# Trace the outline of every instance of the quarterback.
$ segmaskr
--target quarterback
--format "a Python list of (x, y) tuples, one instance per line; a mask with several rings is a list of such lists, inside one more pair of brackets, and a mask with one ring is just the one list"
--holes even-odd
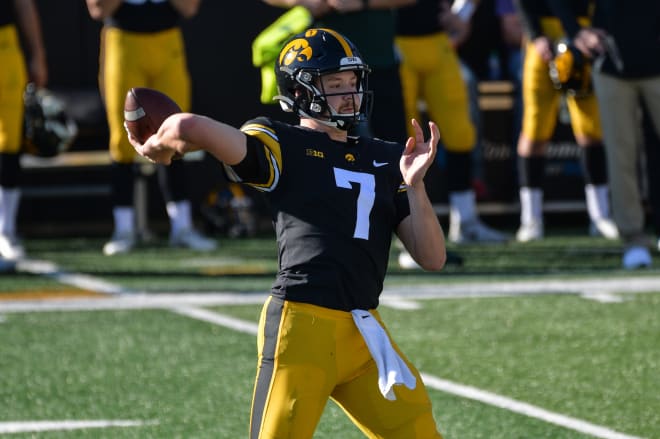
[(258, 363), (250, 421), (250, 438), (311, 438), (329, 397), (341, 407), (361, 431), (371, 438), (440, 438), (427, 392), (418, 372), (392, 340), (376, 310), (387, 268), (392, 236), (395, 232), (420, 266), (428, 270), (441, 270), (446, 260), (444, 235), (425, 190), (423, 178), (434, 159), (440, 134), (435, 123), (429, 122), (430, 140), (425, 142), (421, 126), (413, 119), (414, 134), (405, 145), (371, 138), (349, 136), (347, 130), (368, 116), (370, 96), (367, 83), (369, 70), (355, 46), (337, 31), (321, 28), (308, 30), (293, 37), (282, 48), (275, 65), (280, 105), (301, 117), (297, 127), (268, 118), (255, 118), (238, 129), (200, 115), (181, 113), (170, 116), (144, 144), (129, 138), (138, 152), (152, 161), (169, 165), (174, 157), (202, 148), (220, 161), (229, 179), (252, 186), (267, 196), (277, 237), (279, 270), (262, 311), (257, 342)]

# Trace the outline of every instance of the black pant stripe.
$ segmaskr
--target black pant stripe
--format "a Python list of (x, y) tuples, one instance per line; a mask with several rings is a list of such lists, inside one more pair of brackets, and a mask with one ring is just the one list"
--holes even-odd
[(277, 344), (284, 303), (282, 299), (271, 297), (267, 307), (265, 323), (263, 328), (264, 334), (264, 341), (263, 350), (260, 356), (262, 361), (258, 366), (258, 372), (255, 387), (252, 408), (250, 432), (250, 439), (258, 439), (261, 429), (265, 407), (268, 400), (269, 391), (274, 372), (274, 360)]

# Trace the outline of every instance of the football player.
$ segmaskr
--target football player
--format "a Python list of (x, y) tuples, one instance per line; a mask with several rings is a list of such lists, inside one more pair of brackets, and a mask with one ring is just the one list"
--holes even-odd
[[(21, 151), (24, 107), (23, 95), (28, 79), (38, 88), (46, 86), (48, 75), (47, 65), (38, 12), (33, 0), (12, 0), (0, 2), (0, 83), (0, 256), (10, 260), (18, 259), (24, 256), (24, 249), (17, 237), (16, 222), (20, 199), (20, 177), (22, 172), (19, 157)], [(25, 41), (27, 50), (27, 68), (21, 44), (21, 40)]]
[[(281, 50), (275, 67), (281, 107), (301, 117), (299, 127), (262, 117), (246, 122), (240, 130), (203, 116), (181, 113), (168, 117), (155, 135), (142, 144), (130, 139), (137, 151), (154, 162), (169, 164), (174, 156), (202, 148), (223, 163), (229, 178), (260, 190), (269, 201), (279, 249), (279, 272), (261, 314), (258, 336), (258, 369), (254, 388), (250, 430), (250, 438), (311, 438), (329, 397), (335, 400), (366, 435), (393, 439), (440, 438), (432, 413), (430, 401), (419, 373), (387, 334), (377, 309), (387, 268), (392, 236), (394, 231), (418, 263), (427, 270), (441, 270), (446, 258), (443, 232), (426, 193), (423, 177), (434, 160), (440, 134), (436, 124), (429, 122), (430, 140), (426, 143), (420, 125), (413, 120), (414, 134), (405, 145), (367, 137), (349, 137), (347, 130), (367, 117), (370, 98), (367, 83), (369, 69), (354, 44), (334, 30), (313, 28), (293, 37)], [(382, 369), (378, 350), (369, 341), (373, 336), (379, 340), (395, 369)], [(401, 385), (379, 387), (379, 374), (385, 382), (388, 376), (402, 377)]]
[[(99, 77), (99, 84), (105, 105), (110, 132), (109, 146), (112, 163), (111, 173), (114, 231), (111, 238), (103, 247), (104, 254), (111, 255), (129, 252), (136, 245), (135, 216), (133, 192), (135, 152), (126, 138), (124, 127), (124, 102), (127, 91), (132, 87), (147, 87), (157, 89), (169, 95), (185, 111), (190, 108), (191, 96), (189, 72), (187, 68), (185, 48), (180, 23), (180, 19), (193, 17), (197, 12), (201, 0), (163, 1), (139, 0), (87, 0), (87, 7), (92, 18), (103, 21)], [(171, 223), (169, 245), (205, 251), (216, 249), (216, 242), (202, 235), (193, 228), (189, 195), (183, 183), (186, 177), (183, 162), (178, 162), (173, 167), (158, 167), (159, 184), (166, 203), (166, 210)]]
[[(585, 184), (586, 203), (593, 233), (609, 239), (618, 239), (618, 231), (610, 216), (606, 158), (596, 97), (589, 90), (589, 73), (580, 69), (588, 69), (589, 60), (580, 59), (569, 45), (559, 43), (565, 39), (572, 39), (582, 27), (588, 25), (590, 0), (576, 0), (566, 4), (553, 0), (516, 0), (524, 27), (526, 40), (523, 70), (523, 115), (522, 128), (517, 145), (519, 192), (521, 208), (521, 224), (516, 236), (518, 241), (525, 242), (544, 238), (544, 226), (542, 210), (546, 147), (556, 127), (561, 94), (564, 93), (575, 139), (580, 148), (580, 161)], [(571, 84), (574, 75), (580, 75), (582, 80), (577, 84)], [(559, 48), (564, 51), (558, 54), (555, 48)]]

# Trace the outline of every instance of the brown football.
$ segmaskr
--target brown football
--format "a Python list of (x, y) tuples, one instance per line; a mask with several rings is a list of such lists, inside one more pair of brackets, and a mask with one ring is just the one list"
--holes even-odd
[(165, 119), (171, 115), (182, 111), (177, 103), (165, 94), (153, 89), (141, 87), (134, 87), (129, 90), (126, 96), (124, 106), (124, 116), (126, 128), (140, 143), (144, 143), (151, 135), (155, 134)]

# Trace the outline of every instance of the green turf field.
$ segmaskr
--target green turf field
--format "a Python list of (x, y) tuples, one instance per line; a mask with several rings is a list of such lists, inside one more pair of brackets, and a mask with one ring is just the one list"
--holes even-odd
[[(223, 240), (221, 248), (209, 255), (170, 249), (162, 242), (151, 243), (124, 257), (101, 256), (102, 239), (27, 240), (29, 260), (19, 265), (17, 273), (0, 275), (0, 436), (20, 438), (247, 438), (249, 407), (256, 364), (255, 330), (261, 303), (276, 271), (276, 248), (271, 236), (255, 239)], [(427, 384), (441, 432), (449, 439), (607, 438), (611, 439), (660, 438), (660, 270), (653, 269), (630, 273), (620, 270), (619, 244), (562, 231), (539, 243), (454, 247), (449, 250), (463, 258), (463, 265), (451, 264), (440, 274), (398, 270), (395, 250), (380, 310), (397, 342), (419, 368)], [(314, 438), (364, 438), (333, 403), (329, 403)]]

